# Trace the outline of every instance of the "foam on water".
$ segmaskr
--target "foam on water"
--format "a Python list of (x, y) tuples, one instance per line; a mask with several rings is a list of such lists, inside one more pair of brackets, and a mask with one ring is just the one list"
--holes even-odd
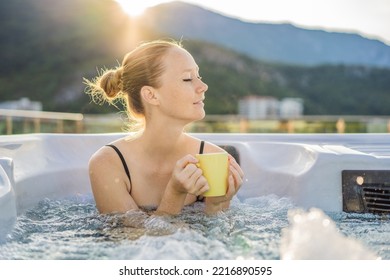
[(369, 214), (324, 213), (317, 209), (307, 211), (296, 209), (289, 199), (271, 195), (243, 200), (233, 199), (231, 207), (228, 211), (209, 216), (202, 213), (203, 203), (197, 203), (184, 209), (183, 213), (176, 217), (163, 217), (140, 211), (131, 211), (122, 215), (98, 215), (92, 197), (73, 197), (66, 200), (43, 200), (37, 206), (18, 217), (14, 230), (7, 237), (5, 243), (0, 244), (0, 259), (188, 259), (352, 259), (375, 258), (390, 259), (390, 223), (388, 219)]
[(281, 249), (281, 259), (317, 259), (338, 260), (342, 259), (347, 260), (361, 260), (380, 259), (376, 254), (367, 248), (359, 241), (353, 238), (348, 238), (339, 231), (334, 221), (319, 209), (312, 209), (306, 213), (300, 209), (294, 209), (289, 212), (290, 227), (282, 230)]

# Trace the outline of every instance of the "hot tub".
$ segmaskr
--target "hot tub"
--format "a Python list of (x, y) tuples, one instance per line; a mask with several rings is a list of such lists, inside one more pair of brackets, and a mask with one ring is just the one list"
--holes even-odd
[[(316, 208), (333, 212), (365, 212), (390, 213), (390, 134), (196, 134), (197, 137), (224, 147), (237, 157), (245, 173), (245, 182), (238, 194), (238, 199), (272, 195), (289, 198), (298, 206), (304, 208)], [(1, 237), (10, 231), (18, 215), (33, 207), (44, 198), (57, 199), (75, 194), (91, 194), (88, 175), (87, 164), (90, 157), (98, 148), (124, 135), (125, 134), (35, 134), (0, 136), (0, 211)]]

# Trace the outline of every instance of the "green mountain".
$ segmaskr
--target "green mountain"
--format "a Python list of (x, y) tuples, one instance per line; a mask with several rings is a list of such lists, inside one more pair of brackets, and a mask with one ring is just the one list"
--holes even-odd
[[(172, 34), (157, 31), (151, 27), (129, 19), (113, 0), (13, 0), (0, 2), (0, 98), (0, 102), (28, 96), (31, 100), (43, 102), (43, 110), (52, 111), (91, 113), (115, 112), (115, 107), (94, 105), (84, 92), (83, 77), (90, 78), (97, 74), (98, 69), (116, 66), (126, 52), (142, 41), (161, 38), (182, 39)], [(200, 67), (202, 76), (209, 87), (206, 97), (206, 110), (208, 114), (232, 114), (237, 113), (239, 98), (248, 95), (265, 95), (278, 97), (303, 97), (306, 114), (323, 114), (388, 115), (390, 100), (390, 70), (386, 68), (340, 64), (336, 65), (305, 66), (271, 63), (255, 59), (248, 55), (235, 51), (225, 46), (198, 40), (190, 40), (183, 38), (183, 45), (192, 52)]]

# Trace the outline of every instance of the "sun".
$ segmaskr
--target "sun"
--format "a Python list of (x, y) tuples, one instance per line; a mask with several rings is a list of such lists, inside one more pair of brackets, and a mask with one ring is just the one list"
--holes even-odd
[(133, 17), (139, 16), (148, 8), (165, 2), (169, 2), (170, 1), (146, 0), (115, 0), (121, 6), (124, 11), (124, 12)]

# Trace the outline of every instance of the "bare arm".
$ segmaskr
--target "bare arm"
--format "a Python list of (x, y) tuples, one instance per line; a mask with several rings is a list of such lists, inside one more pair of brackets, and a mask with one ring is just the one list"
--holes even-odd
[(112, 154), (107, 152), (105, 149), (101, 149), (90, 158), (89, 165), (89, 174), (91, 186), (97, 207), (100, 213), (116, 213), (114, 212), (124, 213), (130, 210), (139, 209), (133, 198), (131, 197), (130, 192), (131, 187), (123, 170), (123, 168), (120, 164), (117, 159), (113, 159)]

